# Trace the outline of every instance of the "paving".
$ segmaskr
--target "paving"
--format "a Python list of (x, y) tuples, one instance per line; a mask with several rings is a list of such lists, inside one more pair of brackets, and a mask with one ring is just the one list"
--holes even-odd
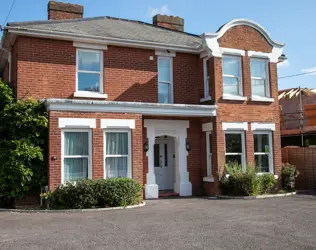
[(162, 249), (166, 250), (173, 249), (316, 249), (316, 196), (310, 195), (294, 195), (296, 196), (259, 200), (208, 200), (204, 198), (189, 198), (167, 199), (148, 201), (146, 207), (124, 210), (105, 211), (78, 213), (22, 213), (0, 212), (0, 249), (112, 249)]

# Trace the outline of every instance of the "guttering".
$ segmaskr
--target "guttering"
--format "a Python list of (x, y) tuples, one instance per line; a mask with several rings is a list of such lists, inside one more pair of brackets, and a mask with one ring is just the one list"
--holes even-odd
[(165, 49), (177, 51), (181, 52), (185, 52), (197, 54), (199, 53), (199, 45), (196, 47), (182, 45), (168, 44), (152, 42), (147, 41), (133, 40), (120, 38), (104, 37), (91, 35), (70, 33), (69, 32), (40, 30), (41, 29), (31, 29), (27, 28), (6, 26), (5, 29), (10, 33), (18, 35), (24, 35), (28, 36), (49, 38), (54, 39), (67, 40), (81, 42), (95, 43), (100, 44), (115, 45), (119, 45), (133, 47), (138, 47), (150, 49)]
[(159, 116), (174, 116), (197, 117), (207, 117), (216, 116), (217, 105), (204, 105), (170, 104), (149, 103), (137, 102), (104, 101), (84, 100), (60, 99), (47, 99), (42, 101), (44, 101), (49, 111), (55, 111), (78, 112), (99, 112), (122, 113), (133, 113), (146, 115)]

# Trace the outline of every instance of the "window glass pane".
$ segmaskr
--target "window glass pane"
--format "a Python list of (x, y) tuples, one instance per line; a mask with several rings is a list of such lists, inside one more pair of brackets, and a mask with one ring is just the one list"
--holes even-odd
[(88, 177), (88, 158), (65, 158), (64, 161), (64, 181), (73, 181), (81, 179), (87, 179)]
[(207, 156), (209, 157), (209, 163), (208, 167), (207, 172), (208, 175), (212, 175), (212, 155)]
[(240, 58), (227, 57), (223, 57), (222, 60), (223, 75), (228, 75), (239, 76), (239, 72), (240, 68), (239, 63), (240, 65)]
[(227, 77), (223, 77), (223, 92), (224, 94), (239, 95), (239, 89), (238, 78)]
[(263, 155), (255, 155), (255, 157), (256, 167), (257, 167), (259, 172), (269, 172), (269, 155), (267, 154)]
[(206, 62), (206, 77), (209, 77), (210, 76), (210, 72), (209, 59), (207, 59)]
[(100, 53), (98, 52), (92, 52), (82, 51), (78, 51), (78, 68), (79, 70), (94, 71), (100, 71)]
[(252, 95), (262, 96), (266, 96), (265, 89), (265, 80), (259, 79), (252, 79)]
[(98, 73), (82, 73), (78, 72), (78, 90), (81, 91), (92, 91), (99, 92), (100, 90), (99, 85), (100, 87), (100, 74)]
[(266, 61), (260, 60), (251, 60), (251, 76), (254, 77), (266, 78)]
[(226, 160), (226, 164), (231, 164), (236, 163), (240, 165), (242, 165), (241, 157), (243, 156), (240, 155), (227, 155), (225, 156)]
[(88, 132), (64, 132), (64, 154), (65, 156), (76, 155), (85, 156), (89, 155), (88, 136)]
[(156, 167), (160, 167), (160, 150), (159, 152), (160, 148), (160, 145), (158, 144), (154, 144), (154, 166)]
[(170, 76), (170, 60), (166, 59), (159, 59), (158, 62), (158, 81), (164, 81), (169, 82), (171, 81)]
[(106, 155), (128, 155), (128, 133), (124, 132), (106, 132)]
[(159, 83), (158, 86), (158, 102), (161, 103), (170, 103), (169, 96), (170, 96), (169, 91), (169, 85), (171, 84), (165, 83)]
[(166, 168), (168, 165), (168, 149), (167, 144), (164, 144), (164, 156), (165, 160), (164, 158), (165, 164)]
[(209, 153), (212, 153), (212, 134), (209, 134), (209, 139), (208, 137), (209, 143)]
[(105, 160), (106, 168), (106, 175), (108, 178), (112, 178), (127, 177), (128, 161), (128, 157), (106, 157), (106, 162)]
[(225, 134), (226, 152), (227, 153), (242, 153), (242, 135), (240, 134)]
[(254, 134), (254, 152), (259, 153), (257, 152), (269, 153), (269, 135), (267, 134)]

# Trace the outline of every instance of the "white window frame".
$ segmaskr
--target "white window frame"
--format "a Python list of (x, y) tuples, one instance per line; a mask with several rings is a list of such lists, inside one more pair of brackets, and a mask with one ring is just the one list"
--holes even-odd
[[(131, 129), (104, 129), (104, 133), (103, 131), (104, 137), (104, 141), (103, 143), (104, 147), (103, 151), (104, 153), (103, 157), (104, 165), (103, 163), (104, 175), (104, 179), (108, 178), (107, 177), (106, 172), (107, 174), (106, 167), (106, 157), (127, 157), (128, 159), (128, 163), (127, 178), (132, 178), (132, 152)], [(106, 152), (106, 134), (107, 132), (112, 133), (127, 133), (128, 135), (128, 155), (107, 155)]]
[[(157, 59), (157, 63), (158, 81), (158, 97), (159, 95), (159, 83), (169, 84), (169, 103), (172, 104), (174, 103), (173, 83), (173, 57), (162, 56), (158, 56)], [(159, 61), (160, 59), (167, 60), (171, 61), (170, 62), (170, 81), (160, 81), (159, 76)], [(158, 98), (158, 103), (159, 101), (159, 96)]]
[[(74, 129), (67, 128), (63, 129), (62, 128), (61, 134), (62, 132), (61, 141), (61, 160), (62, 158), (61, 165), (61, 183), (63, 184), (65, 183), (64, 178), (64, 159), (67, 158), (88, 158), (88, 179), (92, 179), (92, 130), (90, 129)], [(88, 132), (88, 145), (89, 155), (85, 156), (77, 155), (65, 156), (64, 153), (64, 147), (65, 139), (64, 141), (65, 132)]]
[[(104, 93), (103, 86), (104, 83), (103, 82), (104, 66), (103, 61), (104, 59), (102, 50), (84, 49), (80, 48), (76, 48), (76, 93), (81, 93), (102, 94)], [(80, 51), (84, 52), (95, 53), (99, 53), (100, 59), (100, 71), (93, 71), (79, 70), (79, 52), (82, 52)], [(93, 91), (89, 91), (79, 90), (78, 87), (78, 73), (86, 73), (97, 74), (97, 72), (100, 76), (100, 80), (99, 81), (100, 85), (99, 88), (99, 92)]]
[[(251, 84), (251, 89), (253, 89), (253, 88), (252, 80), (264, 80), (265, 94), (265, 96), (262, 96), (254, 95), (252, 93), (252, 97), (256, 98), (269, 97), (267, 98), (271, 97), (270, 92), (270, 87), (269, 70), (269, 61), (268, 59), (262, 58), (253, 57), (251, 58), (250, 59), (250, 66)], [(257, 77), (253, 77), (252, 75), (251, 68), (251, 61), (256, 61), (265, 62), (265, 66), (266, 78)]]
[[(239, 61), (239, 77), (232, 75), (224, 75), (223, 71), (222, 74), (222, 78), (226, 77), (231, 78), (237, 78), (238, 80), (238, 86), (239, 92), (237, 96), (240, 97), (238, 96), (243, 96), (243, 85), (242, 68), (242, 60), (241, 56), (226, 54), (225, 53), (222, 57), (222, 72), (223, 70), (223, 59), (226, 58), (231, 58), (236, 59), (236, 57)], [(228, 97), (232, 96), (232, 97), (236, 96), (228, 93), (224, 93), (224, 80), (222, 82), (223, 88), (223, 96), (227, 96)]]
[[(245, 172), (246, 168), (246, 164), (245, 145), (245, 132), (243, 131), (238, 131), (226, 130), (224, 134), (225, 134), (224, 140), (225, 150), (225, 165), (226, 163), (226, 156), (229, 155), (241, 155), (241, 160), (242, 168)], [(242, 152), (240, 153), (227, 153), (226, 150), (226, 134), (241, 134)]]
[(210, 62), (209, 59), (210, 59), (209, 57), (205, 57), (204, 59), (203, 57), (203, 68), (204, 84), (204, 98), (210, 97), (210, 90), (209, 86), (210, 82), (210, 76), (211, 75), (207, 76), (207, 73), (208, 71), (210, 75), (210, 69), (207, 69), (207, 61), (209, 62), (209, 66), (210, 66)]
[[(260, 172), (257, 174), (265, 174), (274, 173), (273, 170), (273, 152), (272, 131), (253, 131), (254, 137), (257, 134), (264, 134), (269, 136), (269, 153), (258, 152), (254, 152), (254, 155), (269, 155), (268, 159), (269, 161), (269, 172)], [(254, 149), (255, 151), (255, 146)]]
[(207, 160), (206, 158), (207, 166), (207, 176), (212, 176), (212, 152), (210, 152), (211, 143), (209, 139), (210, 135), (212, 136), (212, 141), (213, 139), (212, 131), (207, 131), (206, 134), (206, 152)]

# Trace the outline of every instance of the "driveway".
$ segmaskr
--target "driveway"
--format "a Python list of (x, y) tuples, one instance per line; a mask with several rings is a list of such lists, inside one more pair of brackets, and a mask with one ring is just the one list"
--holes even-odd
[(316, 247), (316, 196), (299, 196), (260, 200), (208, 200), (200, 198), (174, 199), (147, 201), (147, 207), (125, 210), (62, 214), (64, 213), (45, 213), (27, 214), (0, 212), (0, 249), (125, 249), (218, 249), (311, 249)]

